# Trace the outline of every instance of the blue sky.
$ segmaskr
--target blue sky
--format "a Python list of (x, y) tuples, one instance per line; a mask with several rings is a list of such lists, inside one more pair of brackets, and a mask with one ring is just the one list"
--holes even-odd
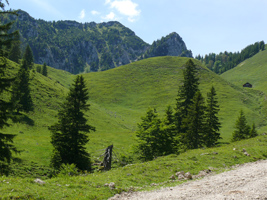
[(167, 35), (172, 32), (176, 32), (182, 37), (188, 48), (192, 50), (194, 56), (199, 54), (204, 55), (212, 52), (217, 53), (226, 51), (233, 52), (238, 51), (255, 42), (263, 40), (267, 43), (267, 17), (266, 13), (267, 4), (267, 0), (74, 0), (9, 0), (9, 8), (16, 9), (21, 9), (27, 12), (34, 18), (48, 21), (69, 20), (74, 20), (80, 22), (94, 22), (99, 23), (109, 21), (118, 21), (135, 32), (141, 39), (150, 44), (155, 40)]

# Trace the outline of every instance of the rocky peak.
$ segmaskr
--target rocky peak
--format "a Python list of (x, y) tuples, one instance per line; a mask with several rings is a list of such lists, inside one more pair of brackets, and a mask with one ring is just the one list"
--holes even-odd
[(175, 32), (174, 32), (164, 37), (161, 38), (161, 39), (154, 42), (145, 54), (144, 56), (145, 58), (159, 56), (175, 56), (192, 57), (192, 52), (189, 50), (187, 48), (184, 42), (180, 36)]
[(36, 20), (28, 14), (28, 13), (24, 11), (19, 9), (17, 12), (18, 16), (18, 19), (21, 21), (31, 21), (31, 22)]
[(165, 37), (168, 37), (174, 40), (178, 40), (183, 42), (182, 39), (178, 33), (174, 32), (171, 33)]
[[(171, 56), (179, 56), (192, 57), (192, 52), (187, 49), (186, 45), (181, 37), (175, 32), (174, 32), (166, 36), (166, 43), (168, 47), (168, 55)], [(187, 54), (186, 56), (183, 54)], [(191, 54), (189, 53), (190, 51), (191, 53)]]

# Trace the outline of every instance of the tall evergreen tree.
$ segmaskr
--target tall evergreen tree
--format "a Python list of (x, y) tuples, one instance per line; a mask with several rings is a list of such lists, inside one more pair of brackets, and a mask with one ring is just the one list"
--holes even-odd
[(250, 128), (248, 124), (247, 126), (247, 121), (243, 111), (242, 109), (240, 112), (240, 115), (237, 120), (235, 124), (235, 129), (237, 129), (233, 132), (232, 137), (232, 141), (238, 141), (243, 139), (247, 139), (248, 138), (250, 133)]
[(59, 169), (62, 164), (75, 164), (79, 169), (84, 170), (90, 170), (90, 158), (89, 154), (86, 150), (85, 145), (90, 141), (87, 134), (91, 131), (95, 131), (95, 128), (92, 126), (87, 124), (87, 120), (85, 117), (84, 111), (88, 111), (90, 104), (88, 104), (89, 96), (87, 88), (86, 90), (85, 82), (83, 76), (77, 76), (69, 92), (65, 102), (62, 106), (58, 113), (58, 122), (48, 128), (52, 131), (51, 142), (54, 148), (52, 157), (51, 164), (55, 169)]
[(209, 147), (214, 146), (219, 139), (221, 139), (219, 131), (221, 126), (218, 116), (217, 116), (220, 109), (219, 108), (218, 102), (217, 100), (215, 88), (212, 86), (210, 91), (207, 95), (207, 100), (206, 119), (206, 128), (204, 140), (206, 146)]
[(21, 51), (20, 47), (21, 43), (20, 41), (14, 41), (12, 44), (11, 49), (9, 53), (9, 59), (17, 63), (19, 63), (19, 61), (21, 58)]
[(195, 149), (203, 146), (204, 142), (205, 126), (205, 108), (206, 110), (204, 99), (199, 91), (197, 91), (193, 99), (193, 101), (188, 110), (187, 116), (183, 119), (183, 124), (186, 128), (186, 132), (185, 133), (181, 133), (181, 141), (182, 143), (186, 149)]
[(47, 76), (47, 66), (45, 62), (42, 67), (42, 75)]
[(33, 110), (33, 102), (31, 96), (31, 92), (29, 80), (29, 71), (27, 65), (27, 63), (24, 59), (23, 62), (19, 70), (13, 85), (12, 86), (12, 95), (11, 99), (14, 105), (14, 107), (17, 111), (18, 112), (23, 111), (28, 112)]
[(32, 69), (33, 65), (33, 63), (34, 59), (32, 50), (30, 46), (29, 47), (29, 43), (26, 48), (23, 56), (23, 60), (27, 61), (26, 62), (26, 67), (27, 65), (28, 69)]
[(187, 62), (183, 71), (183, 77), (182, 84), (179, 88), (178, 95), (176, 101), (175, 115), (177, 132), (179, 133), (184, 132), (185, 132), (187, 128), (186, 126), (182, 126), (182, 119), (187, 117), (188, 111), (189, 108), (193, 102), (193, 98), (195, 94), (195, 93), (199, 91), (198, 84), (199, 86), (199, 80), (197, 76), (197, 70), (196, 66), (190, 58)]
[[(8, 33), (11, 28), (12, 22), (7, 24), (1, 24), (0, 27), (0, 85), (0, 141), (0, 174), (8, 174), (10, 161), (12, 160), (12, 153), (16, 153), (18, 152), (17, 148), (13, 145), (13, 140), (16, 135), (12, 134), (6, 134), (2, 132), (3, 128), (9, 126), (8, 121), (12, 116), (12, 104), (9, 100), (8, 95), (10, 93), (9, 88), (15, 78), (10, 78), (6, 75), (6, 71), (8, 66), (7, 59), (9, 53), (8, 50), (10, 47), (12, 41), (18, 39), (18, 31)], [(16, 13), (4, 10), (6, 4), (1, 1), (0, 2), (0, 8), (3, 10), (0, 15), (9, 14), (16, 14)], [(8, 1), (5, 2), (8, 4)]]

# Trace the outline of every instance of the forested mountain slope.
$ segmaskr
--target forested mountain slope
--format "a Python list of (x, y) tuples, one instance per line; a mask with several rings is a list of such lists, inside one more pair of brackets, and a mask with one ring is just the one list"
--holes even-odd
[(41, 64), (45, 63), (52, 67), (65, 70), (75, 74), (82, 72), (89, 72), (102, 71), (124, 65), (140, 59), (157, 56), (183, 56), (192, 57), (192, 53), (187, 48), (181, 37), (177, 33), (173, 33), (156, 41), (151, 45), (146, 43), (131, 30), (120, 23), (115, 21), (100, 23), (91, 22), (89, 23), (79, 23), (75, 21), (57, 21), (49, 22), (39, 19), (38, 21), (25, 12), (19, 9), (18, 16), (2, 16), (1, 22), (5, 23), (9, 21), (15, 21), (12, 30), (20, 30), (23, 47), (29, 44), (33, 51), (34, 59), (35, 63)]
[(219, 53), (220, 54), (210, 53), (209, 55), (201, 56), (200, 55), (196, 56), (196, 59), (200, 60), (211, 70), (218, 74), (221, 74), (229, 70), (234, 68), (239, 64), (245, 60), (252, 57), (261, 51), (265, 50), (265, 43), (266, 42), (262, 41), (261, 42), (257, 42), (246, 47), (239, 52), (227, 52), (227, 51)]

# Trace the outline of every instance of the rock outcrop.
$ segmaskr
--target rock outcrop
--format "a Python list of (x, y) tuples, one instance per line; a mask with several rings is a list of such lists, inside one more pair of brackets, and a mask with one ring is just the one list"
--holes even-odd
[(26, 12), (18, 10), (19, 17), (12, 15), (0, 18), (3, 23), (14, 21), (12, 30), (19, 30), (20, 32), (23, 50), (28, 43), (32, 49), (35, 63), (41, 64), (45, 63), (52, 67), (65, 70), (75, 74), (80, 72), (101, 71), (106, 70), (133, 62), (145, 58), (157, 56), (181, 56), (192, 57), (192, 53), (187, 49), (185, 44), (181, 37), (176, 33), (172, 33), (160, 40), (155, 41), (151, 46), (141, 39), (131, 30), (120, 23), (115, 21), (100, 23), (98, 24), (94, 22), (88, 23), (80, 23), (68, 20), (66, 21), (48, 22), (41, 19), (37, 20), (33, 18)]
[(155, 41), (145, 54), (144, 56), (145, 58), (159, 56), (177, 56), (188, 57), (192, 57), (192, 52), (189, 50), (187, 48), (184, 42), (180, 36), (176, 33), (174, 32), (165, 37), (162, 37), (161, 40), (159, 40)]

